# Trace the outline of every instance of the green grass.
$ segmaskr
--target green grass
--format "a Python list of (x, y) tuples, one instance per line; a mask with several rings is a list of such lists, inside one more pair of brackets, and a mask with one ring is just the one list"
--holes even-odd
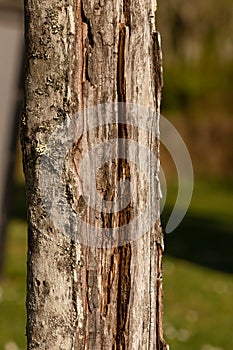
[(7, 246), (5, 266), (4, 276), (0, 281), (0, 349), (11, 350), (26, 349), (25, 324), (25, 290), (26, 268), (26, 226), (25, 222), (18, 220), (14, 220), (9, 224), (7, 235)]
[(218, 350), (231, 350), (233, 347), (233, 333), (232, 335), (233, 323), (232, 313), (233, 307), (233, 280), (232, 275), (221, 273), (211, 270), (177, 259), (166, 257), (164, 260), (164, 319), (165, 337), (172, 350)]
[[(233, 346), (233, 319), (232, 315), (233, 305), (233, 274), (232, 253), (233, 231), (232, 200), (232, 187), (228, 184), (213, 182), (196, 184), (190, 209), (182, 224), (175, 232), (166, 236), (166, 252), (164, 260), (164, 319), (165, 337), (172, 350), (231, 350)], [(0, 349), (7, 350), (26, 349), (25, 326), (25, 290), (26, 268), (26, 225), (24, 221), (12, 219), (8, 228), (7, 252), (5, 268), (5, 276), (0, 282)], [(169, 194), (168, 204), (172, 205), (176, 193), (174, 189)]]

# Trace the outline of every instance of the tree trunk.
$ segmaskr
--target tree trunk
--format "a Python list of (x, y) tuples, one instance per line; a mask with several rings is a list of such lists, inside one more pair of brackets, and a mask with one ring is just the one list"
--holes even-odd
[[(161, 305), (161, 263), (163, 244), (159, 218), (159, 185), (158, 181), (159, 155), (158, 127), (161, 86), (161, 53), (159, 35), (155, 29), (155, 3), (150, 0), (120, 1), (74, 0), (46, 0), (36, 1), (28, 0), (25, 5), (27, 62), (25, 92), (25, 111), (22, 121), (22, 143), (27, 191), (28, 221), (27, 335), (29, 349), (73, 349), (77, 350), (122, 349), (166, 349), (162, 334)], [(149, 201), (149, 226), (145, 228), (140, 220), (134, 221), (145, 206), (145, 201)], [(150, 150), (145, 164), (150, 177), (145, 186), (145, 175), (139, 168), (144, 158), (144, 149)], [(97, 174), (94, 179), (90, 170), (81, 164), (87, 153), (90, 167), (96, 162)], [(96, 194), (86, 192), (93, 182), (102, 200), (100, 208), (97, 204)], [(144, 145), (135, 152), (128, 139)], [(114, 157), (107, 158), (110, 143)], [(118, 199), (121, 210), (116, 210), (116, 197)], [(143, 108), (139, 105), (145, 105), (151, 108)], [(156, 164), (152, 164), (154, 156)], [(106, 146), (106, 140), (111, 142)]]

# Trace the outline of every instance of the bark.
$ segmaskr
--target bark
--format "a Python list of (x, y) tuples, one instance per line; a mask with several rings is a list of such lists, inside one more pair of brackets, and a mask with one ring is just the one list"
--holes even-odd
[[(25, 92), (25, 111), (22, 121), (22, 143), (27, 191), (28, 223), (27, 329), (28, 349), (73, 349), (77, 350), (120, 349), (167, 349), (162, 333), (161, 307), (162, 279), (161, 263), (163, 247), (163, 240), (158, 216), (151, 230), (134, 239), (127, 239), (123, 236), (111, 237), (102, 244), (89, 244), (90, 234), (81, 226), (73, 233), (71, 219), (57, 227), (46, 209), (52, 207), (54, 198), (41, 199), (40, 186), (40, 162), (48, 149), (49, 139), (55, 130), (77, 112), (81, 112), (94, 105), (111, 102), (129, 102), (154, 108), (156, 112), (145, 115), (145, 125), (156, 125), (157, 135), (161, 89), (161, 53), (159, 35), (156, 31), (154, 20), (155, 4), (148, 0), (123, 1), (101, 0), (44, 0), (38, 1), (26, 0), (25, 5), (27, 62)], [(159, 155), (159, 140), (150, 133), (127, 125), (128, 111), (124, 105), (116, 105), (114, 111), (117, 121), (111, 125), (103, 125), (85, 133), (76, 140), (66, 158), (62, 178), (64, 191), (60, 201), (67, 200), (76, 218), (81, 215), (83, 221), (107, 229), (127, 225), (144, 206), (145, 198), (144, 178), (132, 163), (118, 157), (120, 145), (116, 145), (116, 158), (102, 166), (96, 179), (96, 187), (106, 201), (110, 201), (117, 196), (117, 182), (137, 177), (137, 188), (128, 187), (128, 192), (134, 192), (133, 198), (123, 211), (111, 214), (88, 207), (85, 202), (80, 181), (80, 171), (82, 156), (93, 146), (110, 139), (133, 139), (141, 142), (154, 153), (158, 163)], [(148, 185), (149, 199), (157, 193), (155, 207), (159, 208), (158, 188)], [(52, 180), (56, 169), (51, 173), (51, 164), (45, 162), (45, 168)], [(77, 124), (77, 128), (89, 123), (87, 113), (82, 113), (82, 125)], [(124, 155), (131, 151), (123, 144)], [(135, 164), (140, 160), (140, 151), (135, 157)], [(58, 186), (54, 179), (54, 193)], [(96, 115), (100, 122), (103, 115)], [(80, 238), (87, 237), (85, 242)]]

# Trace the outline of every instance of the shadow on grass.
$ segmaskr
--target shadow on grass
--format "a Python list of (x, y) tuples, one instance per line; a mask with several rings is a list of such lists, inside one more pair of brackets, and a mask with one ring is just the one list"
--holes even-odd
[[(165, 235), (165, 253), (174, 257), (183, 259), (211, 268), (230, 273), (233, 273), (233, 256), (232, 252), (233, 242), (233, 226), (231, 222), (221, 221), (221, 218), (215, 218), (195, 215), (190, 213), (186, 215), (183, 221), (175, 231)], [(162, 214), (162, 222), (166, 223), (170, 211), (165, 209), (165, 213)]]

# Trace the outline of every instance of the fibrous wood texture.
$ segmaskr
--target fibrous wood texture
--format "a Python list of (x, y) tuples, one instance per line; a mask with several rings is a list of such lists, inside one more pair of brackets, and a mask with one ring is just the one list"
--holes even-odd
[[(95, 156), (103, 161), (95, 180), (97, 189), (108, 205), (119, 195), (119, 181), (127, 183), (124, 189), (131, 199), (121, 211), (113, 212), (90, 207), (86, 204), (79, 173), (83, 156), (93, 147), (107, 140), (134, 140), (141, 143), (154, 154), (157, 163), (154, 176), (157, 180), (159, 164), (159, 116), (161, 85), (161, 55), (159, 34), (155, 31), (155, 2), (150, 0), (121, 1), (109, 0), (44, 0), (38, 1), (26, 0), (25, 7), (27, 62), (25, 92), (25, 108), (22, 120), (22, 142), (27, 189), (28, 221), (29, 227), (28, 236), (27, 327), (28, 349), (98, 350), (103, 349), (157, 350), (166, 348), (162, 335), (161, 307), (162, 279), (161, 263), (163, 244), (159, 220), (159, 208), (158, 181), (144, 185), (145, 178), (137, 167), (142, 156), (139, 152), (130, 156), (131, 161), (127, 161), (127, 155), (132, 153), (128, 144), (115, 144), (115, 158), (106, 162), (104, 151)], [(64, 217), (66, 224), (57, 225), (49, 214), (54, 205), (56, 188), (56, 160), (43, 162), (43, 170), (50, 179), (49, 198), (42, 197), (41, 180), (41, 159), (52, 159), (50, 140), (57, 128), (73, 118), (78, 111), (81, 122), (74, 123), (74, 128), (82, 128), (86, 130), (72, 145), (65, 159), (61, 180), (64, 189), (58, 204), (62, 209), (68, 203), (75, 219)], [(136, 235), (132, 228), (114, 236), (112, 229), (129, 224), (145, 205), (146, 197), (156, 209), (153, 215), (153, 223), (148, 231)], [(104, 114), (96, 113), (98, 127), (92, 129), (84, 128), (89, 122), (88, 115), (85, 111), (88, 107), (117, 102), (112, 109), (116, 123), (103, 125)], [(109, 237), (102, 238), (102, 244), (93, 240), (89, 232), (83, 232), (84, 228), (71, 223), (78, 217), (97, 228), (103, 228)], [(155, 113), (145, 112), (143, 122), (135, 114), (133, 126), (128, 122), (131, 117), (126, 103), (149, 106)], [(132, 176), (136, 178), (137, 185), (131, 185)], [(149, 157), (147, 161), (147, 169), (152, 168)], [(146, 131), (134, 125), (146, 125)], [(155, 133), (150, 132), (150, 125)], [(82, 240), (86, 233), (86, 241)]]

